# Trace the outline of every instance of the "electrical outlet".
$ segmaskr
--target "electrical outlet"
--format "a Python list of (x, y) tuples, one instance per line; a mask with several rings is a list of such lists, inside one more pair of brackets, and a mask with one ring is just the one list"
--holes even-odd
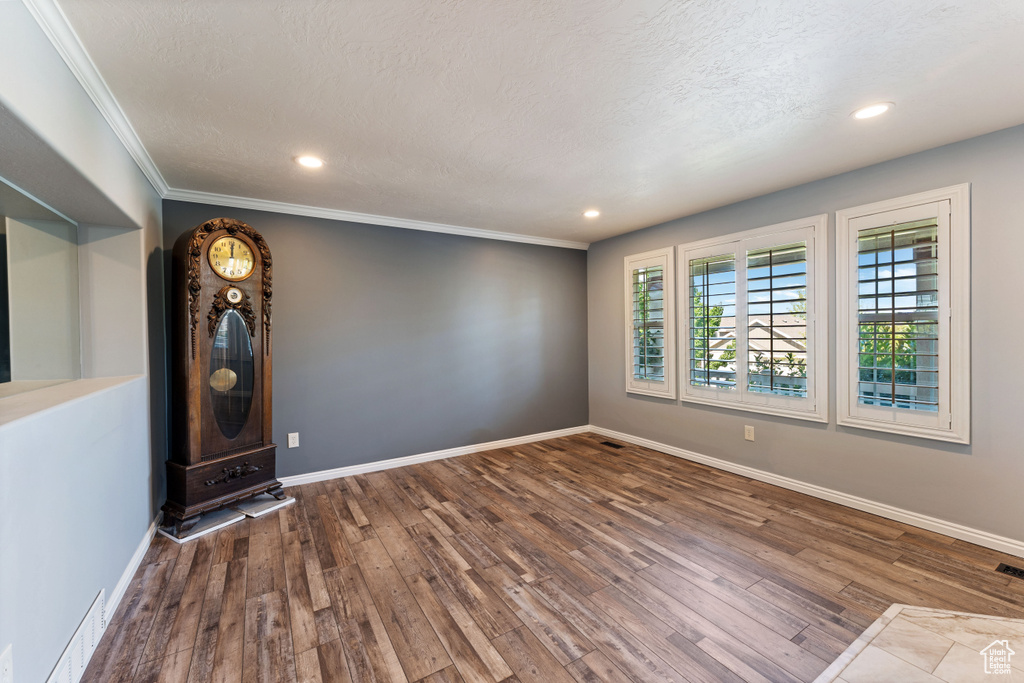
[(755, 441), (755, 434), (754, 427), (749, 425), (744, 425), (744, 439), (751, 442)]
[(298, 431), (293, 433), (288, 433), (288, 448), (295, 448), (299, 447), (299, 435)]
[(13, 683), (13, 644), (9, 644), (0, 657), (0, 683)]

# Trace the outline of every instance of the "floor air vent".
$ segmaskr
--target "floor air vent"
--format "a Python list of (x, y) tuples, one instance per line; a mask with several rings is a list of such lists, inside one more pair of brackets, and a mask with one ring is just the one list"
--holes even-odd
[(612, 448), (619, 449), (623, 448), (623, 445), (608, 441), (602, 441), (601, 444)]
[(1003, 573), (1016, 578), (1024, 579), (1024, 569), (1023, 569), (1002, 563), (997, 567), (996, 571)]

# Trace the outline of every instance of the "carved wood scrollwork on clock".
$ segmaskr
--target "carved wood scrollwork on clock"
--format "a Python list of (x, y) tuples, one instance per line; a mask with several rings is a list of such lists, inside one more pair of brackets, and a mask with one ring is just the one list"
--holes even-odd
[[(191, 354), (195, 358), (197, 346), (196, 333), (199, 321), (199, 305), (201, 289), (200, 274), (200, 263), (203, 253), (203, 243), (209, 235), (223, 229), (230, 235), (241, 233), (250, 238), (256, 245), (261, 257), (263, 281), (262, 292), (262, 314), (264, 325), (264, 354), (269, 355), (270, 346), (272, 297), (272, 261), (269, 249), (261, 235), (245, 223), (233, 219), (217, 218), (206, 222), (194, 231), (188, 249), (188, 272), (187, 299), (190, 322)], [(246, 319), (251, 331), (255, 328)]]
[(223, 468), (221, 476), (204, 482), (206, 486), (211, 486), (238, 478), (243, 478), (261, 470), (261, 466), (250, 465), (247, 461), (241, 465), (231, 468)]
[[(246, 293), (233, 286), (229, 285), (222, 288), (215, 296), (208, 315), (208, 326), (209, 336), (213, 337), (216, 333), (218, 323), (222, 314), (227, 310), (232, 309), (237, 310), (244, 320), (251, 336), (255, 336), (255, 314), (251, 302), (251, 297)], [(229, 291), (238, 292), (242, 298), (236, 303), (232, 303), (229, 299)]]

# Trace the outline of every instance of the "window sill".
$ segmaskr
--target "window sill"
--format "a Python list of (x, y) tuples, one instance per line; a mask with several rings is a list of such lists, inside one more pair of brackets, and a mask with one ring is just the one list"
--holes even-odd
[(676, 400), (675, 392), (671, 388), (667, 389), (659, 389), (653, 388), (649, 389), (635, 386), (626, 388), (627, 394), (632, 394), (648, 396), (671, 400)]
[(74, 381), (73, 379), (57, 379), (53, 380), (16, 380), (0, 383), (0, 401), (21, 394), (49, 387)]
[(681, 402), (692, 403), (749, 412), (819, 423), (828, 423), (827, 406), (821, 406), (821, 411), (799, 411), (775, 406), (744, 403), (740, 403), (732, 401), (723, 401), (707, 398), (685, 395), (681, 397)]
[(842, 426), (877, 431), (906, 436), (910, 436), (959, 444), (970, 444), (969, 434), (950, 429), (939, 429), (930, 427), (907, 425), (847, 416), (837, 418), (837, 425)]

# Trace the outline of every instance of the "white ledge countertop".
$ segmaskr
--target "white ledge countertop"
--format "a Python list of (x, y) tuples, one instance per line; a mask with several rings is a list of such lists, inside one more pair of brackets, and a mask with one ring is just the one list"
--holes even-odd
[(144, 374), (123, 376), (81, 379), (68, 381), (42, 382), (40, 387), (35, 389), (0, 397), (0, 428), (17, 421), (43, 413), (49, 410), (135, 380), (144, 379)]

